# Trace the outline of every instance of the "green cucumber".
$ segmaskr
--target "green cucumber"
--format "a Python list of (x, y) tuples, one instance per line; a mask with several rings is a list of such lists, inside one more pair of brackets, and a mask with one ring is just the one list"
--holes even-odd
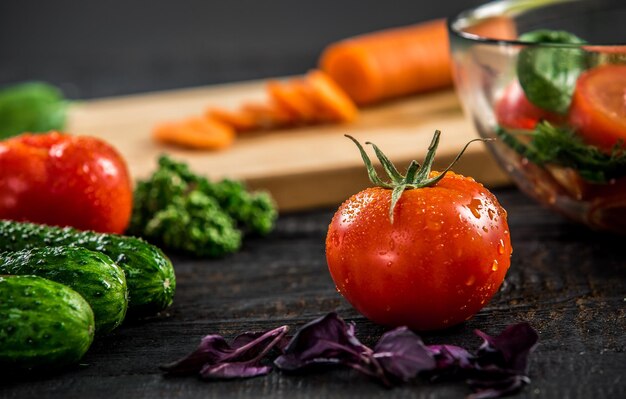
[(90, 305), (94, 313), (96, 332), (100, 334), (110, 332), (122, 323), (127, 310), (128, 296), (125, 276), (123, 271), (107, 255), (79, 247), (46, 247), (10, 252), (0, 253), (0, 274), (15, 275), (36, 275), (68, 286), (80, 294)]
[(65, 366), (78, 362), (90, 347), (94, 337), (94, 315), (89, 305), (81, 295), (65, 285), (36, 276), (0, 276), (0, 369), (18, 370), (31, 369), (40, 369)]
[(129, 296), (128, 314), (134, 316), (144, 316), (158, 312), (168, 307), (172, 303), (176, 284), (174, 270), (171, 262), (158, 248), (138, 238), (76, 230), (68, 227), (62, 228), (28, 223), (0, 220), (0, 251), (15, 251), (39, 247), (60, 246), (77, 246), (100, 252), (110, 257), (125, 273)]

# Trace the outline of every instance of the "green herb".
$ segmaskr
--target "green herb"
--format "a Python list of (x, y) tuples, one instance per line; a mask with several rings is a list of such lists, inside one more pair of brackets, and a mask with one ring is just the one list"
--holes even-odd
[(161, 243), (167, 247), (201, 257), (218, 257), (240, 249), (243, 231), (262, 235), (272, 231), (277, 214), (276, 208), (270, 196), (264, 192), (249, 193), (241, 182), (226, 179), (218, 182), (212, 182), (191, 172), (187, 165), (163, 156), (159, 160), (159, 167), (150, 179), (138, 182), (134, 196), (134, 206), (130, 232)]
[(48, 84), (37, 82), (32, 82), (11, 86), (0, 90), (0, 140), (25, 132), (37, 133), (53, 130), (62, 130), (65, 124), (67, 103), (59, 89)]
[(545, 121), (538, 124), (533, 132), (511, 133), (499, 126), (496, 130), (497, 135), (508, 145), (530, 161), (538, 165), (553, 164), (571, 168), (577, 170), (581, 177), (588, 181), (598, 183), (605, 183), (612, 179), (626, 175), (626, 147), (621, 143), (616, 144), (610, 153), (604, 153), (594, 146), (586, 144), (571, 129), (564, 127), (556, 127)]
[[(517, 73), (519, 81), (529, 101), (543, 109), (563, 114), (567, 112), (569, 107), (578, 76), (587, 68), (587, 57), (585, 51), (577, 47), (566, 46), (573, 44), (585, 44), (583, 40), (570, 33), (563, 31), (538, 30), (522, 34), (518, 40), (525, 42), (546, 43), (554, 45), (549, 47), (537, 46), (530, 46), (520, 51), (517, 64)], [(566, 45), (559, 48), (559, 44)]]

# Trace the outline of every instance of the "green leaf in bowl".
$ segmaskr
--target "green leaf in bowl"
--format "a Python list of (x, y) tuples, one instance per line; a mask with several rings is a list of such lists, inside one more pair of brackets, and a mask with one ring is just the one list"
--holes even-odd
[[(529, 101), (542, 109), (563, 114), (567, 113), (572, 97), (578, 76), (587, 68), (587, 57), (585, 51), (579, 48), (565, 47), (552, 47), (530, 46), (520, 51), (517, 64), (517, 73), (519, 81)], [(518, 40), (524, 42), (558, 44), (584, 44), (585, 41), (570, 33), (563, 31), (538, 30), (522, 34)]]

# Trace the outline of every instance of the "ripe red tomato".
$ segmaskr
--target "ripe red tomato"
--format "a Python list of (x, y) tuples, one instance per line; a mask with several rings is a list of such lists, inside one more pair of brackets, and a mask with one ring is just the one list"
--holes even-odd
[(506, 213), (493, 194), (472, 179), (450, 172), (434, 186), (405, 190), (394, 209), (394, 219), (392, 224), (389, 217), (391, 189), (369, 188), (353, 196), (341, 205), (331, 221), (326, 241), (326, 256), (330, 272), (338, 290), (356, 309), (372, 321), (389, 326), (405, 325), (416, 330), (440, 329), (460, 323), (470, 318), (486, 304), (499, 288), (510, 265), (511, 246)]
[(586, 142), (608, 150), (620, 140), (626, 141), (626, 65), (603, 65), (591, 69), (581, 74), (578, 78), (569, 113), (569, 120), (571, 124)]
[(564, 117), (537, 107), (528, 100), (522, 88), (516, 79), (505, 90), (502, 96), (496, 102), (494, 108), (498, 124), (505, 128), (516, 129), (533, 130), (539, 121), (546, 120), (558, 123), (563, 121)]
[(0, 142), (0, 219), (7, 219), (63, 226), (72, 226), (80, 229), (114, 233), (122, 233), (128, 225), (132, 208), (132, 189), (131, 182), (125, 162), (116, 150), (106, 143), (96, 138), (80, 136), (72, 136), (53, 132), (48, 134), (38, 135), (26, 134)]

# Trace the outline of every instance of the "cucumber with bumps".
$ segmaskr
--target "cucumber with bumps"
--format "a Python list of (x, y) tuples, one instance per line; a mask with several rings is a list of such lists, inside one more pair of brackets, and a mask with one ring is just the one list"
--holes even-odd
[(174, 270), (171, 262), (158, 248), (138, 238), (87, 231), (81, 231), (68, 227), (62, 228), (28, 223), (0, 220), (0, 251), (14, 251), (39, 247), (62, 246), (76, 246), (103, 253), (111, 258), (125, 273), (129, 296), (128, 315), (143, 316), (158, 312), (168, 307), (172, 302), (176, 284)]
[(79, 247), (44, 247), (20, 251), (0, 253), (0, 275), (33, 275), (49, 279), (68, 286), (77, 292), (90, 304), (95, 316), (95, 326), (97, 334), (108, 333), (121, 324), (127, 311), (128, 299), (126, 281), (123, 270), (118, 266), (106, 255)]
[(90, 306), (80, 294), (65, 285), (36, 276), (0, 276), (0, 369), (16, 370), (57, 368), (78, 362), (89, 348), (94, 338), (94, 316)]

